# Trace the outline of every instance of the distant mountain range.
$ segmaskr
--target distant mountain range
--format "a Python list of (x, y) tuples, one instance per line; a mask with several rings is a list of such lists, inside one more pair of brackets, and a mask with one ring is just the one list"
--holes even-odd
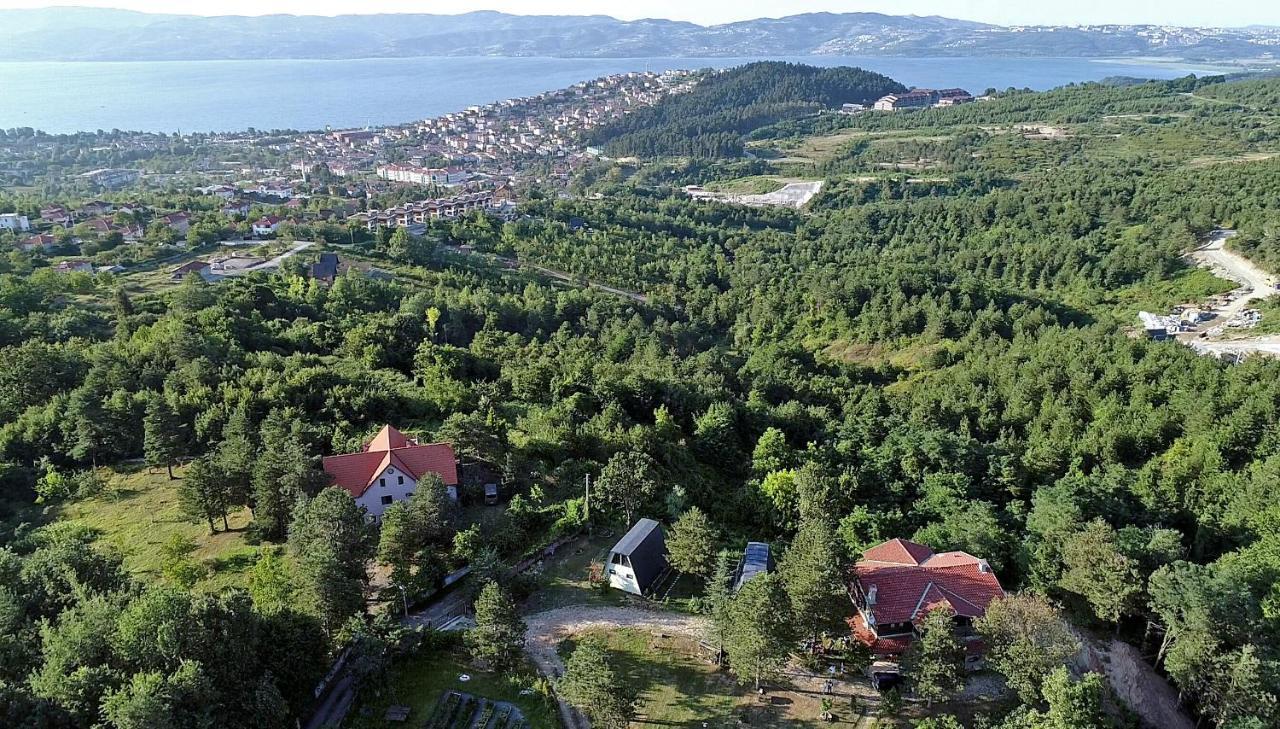
[(286, 58), (348, 59), (378, 57), (448, 56), (665, 57), (849, 55), (938, 56), (1160, 57), (1202, 61), (1269, 56), (1280, 49), (1280, 28), (1258, 26), (1228, 29), (1144, 25), (1052, 26), (999, 26), (939, 17), (895, 16), (872, 13), (814, 13), (709, 26), (666, 20), (621, 21), (607, 16), (520, 16), (487, 11), (455, 15), (401, 14), (391, 15), (208, 17), (83, 8), (49, 8), (32, 10), (0, 10), (0, 61), (188, 60)]

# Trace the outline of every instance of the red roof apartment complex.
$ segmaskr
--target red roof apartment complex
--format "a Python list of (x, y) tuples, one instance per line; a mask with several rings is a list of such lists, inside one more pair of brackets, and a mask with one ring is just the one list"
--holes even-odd
[(981, 645), (970, 629), (973, 620), (983, 615), (991, 601), (1004, 595), (1002, 587), (986, 561), (963, 552), (934, 553), (929, 547), (901, 539), (894, 539), (867, 550), (855, 567), (850, 591), (858, 612), (850, 621), (856, 638), (868, 646), (875, 657), (892, 659), (901, 655), (915, 636), (916, 628), (931, 610), (944, 609), (950, 612), (973, 662), (980, 660)]
[(334, 484), (348, 491), (360, 506), (364, 506), (374, 519), (379, 519), (389, 505), (410, 497), (425, 474), (433, 473), (439, 475), (452, 497), (456, 500), (459, 481), (457, 460), (451, 445), (447, 443), (420, 444), (389, 425), (385, 427), (357, 453), (330, 456), (323, 459), (323, 469), (332, 477)]

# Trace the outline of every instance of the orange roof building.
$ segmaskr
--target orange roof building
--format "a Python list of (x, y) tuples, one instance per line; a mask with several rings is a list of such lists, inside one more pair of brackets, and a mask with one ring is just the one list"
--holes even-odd
[[(855, 565), (850, 592), (858, 612), (850, 621), (855, 637), (867, 645), (878, 658), (893, 658), (903, 653), (914, 637), (916, 629), (928, 613), (936, 609), (947, 610), (963, 637), (970, 638), (972, 621), (985, 614), (987, 607), (993, 600), (1004, 596), (1004, 591), (987, 561), (960, 551), (935, 553), (929, 547), (902, 539), (894, 539), (864, 551), (864, 558)], [(975, 639), (965, 641), (969, 655), (981, 654), (981, 643)]]
[(371, 517), (377, 521), (391, 504), (408, 499), (416, 489), (419, 481), (428, 474), (434, 473), (439, 476), (448, 490), (450, 497), (456, 500), (459, 481), (457, 460), (451, 444), (446, 443), (420, 444), (389, 425), (383, 427), (373, 439), (364, 445), (360, 452), (326, 457), (322, 463), (323, 468), (331, 477), (334, 484), (348, 491), (360, 506), (364, 506)]

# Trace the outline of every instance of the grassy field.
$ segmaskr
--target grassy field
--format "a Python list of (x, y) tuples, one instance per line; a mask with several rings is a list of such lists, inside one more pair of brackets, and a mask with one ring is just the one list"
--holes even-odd
[(1150, 283), (1146, 282), (1112, 290), (1080, 300), (1068, 298), (1067, 305), (1089, 310), (1108, 310), (1123, 322), (1137, 324), (1137, 313), (1142, 310), (1165, 313), (1175, 305), (1202, 301), (1210, 296), (1233, 290), (1238, 284), (1217, 277), (1207, 270), (1199, 268), (1185, 268), (1167, 279)]
[(539, 588), (526, 602), (523, 607), (525, 612), (532, 613), (569, 605), (587, 604), (596, 605), (619, 605), (625, 603), (626, 595), (617, 590), (599, 590), (589, 582), (589, 566), (594, 559), (604, 560), (609, 550), (616, 542), (620, 535), (615, 533), (604, 535), (598, 533), (591, 538), (584, 537), (561, 547), (554, 556), (544, 561), (541, 568), (536, 568), (530, 574), (538, 580)]
[(213, 591), (229, 586), (245, 586), (248, 573), (261, 549), (246, 542), (246, 528), (250, 520), (249, 512), (241, 509), (230, 517), (231, 530), (210, 535), (207, 525), (190, 523), (182, 519), (178, 506), (178, 481), (170, 481), (164, 471), (152, 473), (142, 466), (108, 471), (108, 486), (94, 497), (67, 502), (56, 511), (56, 518), (60, 521), (88, 526), (100, 532), (99, 542), (113, 548), (123, 555), (125, 567), (145, 582), (160, 579), (163, 560), (161, 548), (177, 534), (190, 538), (198, 547), (191, 557), (206, 566), (207, 574), (197, 585), (198, 589)]
[[(874, 719), (869, 725), (859, 712), (851, 710), (847, 695), (833, 698), (833, 721), (821, 721), (821, 692), (793, 687), (770, 689), (763, 697), (736, 682), (733, 677), (707, 661), (694, 642), (684, 638), (654, 635), (640, 631), (624, 629), (613, 631), (596, 631), (582, 634), (602, 639), (614, 657), (625, 680), (639, 690), (639, 708), (632, 726), (721, 727), (741, 726), (766, 727), (812, 727), (825, 726), (846, 727), (875, 726)], [(567, 641), (561, 649), (567, 653), (574, 643)]]
[[(419, 654), (399, 661), (392, 668), (392, 679), (386, 691), (354, 709), (343, 726), (349, 729), (373, 729), (381, 727), (421, 727), (432, 713), (441, 695), (450, 690), (462, 691), (478, 697), (510, 702), (522, 710), (532, 729), (554, 729), (561, 726), (554, 706), (537, 692), (527, 693), (535, 684), (535, 675), (530, 667), (513, 674), (503, 675), (479, 671), (459, 652), (436, 652), (424, 648)], [(407, 722), (388, 722), (383, 719), (386, 709), (393, 704), (411, 707)], [(468, 675), (469, 681), (458, 680), (461, 675)]]
[(742, 195), (751, 194), (767, 194), (782, 189), (786, 183), (773, 177), (765, 176), (754, 176), (728, 180), (724, 180), (707, 183), (704, 188), (711, 191)]

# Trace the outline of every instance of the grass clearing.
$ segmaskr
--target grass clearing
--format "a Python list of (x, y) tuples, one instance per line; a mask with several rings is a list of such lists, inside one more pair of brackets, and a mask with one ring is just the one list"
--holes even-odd
[(753, 176), (729, 180), (724, 180), (707, 183), (704, 187), (709, 191), (743, 195), (752, 194), (766, 194), (778, 191), (784, 187), (786, 182), (775, 177), (767, 176)]
[(831, 342), (821, 349), (822, 354), (833, 360), (875, 368), (887, 366), (902, 370), (911, 371), (927, 368), (933, 355), (946, 347), (944, 342), (920, 342), (896, 348), (889, 347), (879, 343), (859, 342), (841, 339)]
[[(261, 548), (248, 543), (246, 538), (250, 515), (244, 508), (229, 516), (230, 530), (211, 535), (207, 525), (188, 522), (181, 515), (178, 504), (178, 480), (171, 481), (164, 471), (151, 472), (140, 465), (106, 471), (108, 484), (102, 492), (92, 497), (70, 501), (60, 506), (55, 513), (59, 521), (87, 526), (100, 532), (99, 542), (115, 549), (123, 556), (125, 569), (147, 582), (160, 579), (163, 565), (163, 546), (177, 534), (190, 538), (198, 547), (191, 557), (206, 566), (208, 573), (197, 585), (197, 589), (216, 591), (225, 587), (247, 585), (248, 572), (258, 558)], [(175, 469), (175, 475), (181, 476), (181, 469)]]
[(1184, 268), (1167, 279), (1149, 283), (1141, 283), (1117, 289), (1079, 300), (1070, 297), (1065, 301), (1069, 305), (1087, 310), (1108, 309), (1122, 322), (1136, 324), (1138, 312), (1144, 310), (1164, 314), (1175, 305), (1202, 301), (1210, 296), (1230, 291), (1238, 287), (1236, 283), (1214, 276), (1210, 271), (1200, 268)]
[(528, 573), (538, 580), (539, 588), (524, 604), (524, 612), (533, 613), (570, 605), (623, 605), (627, 598), (620, 590), (600, 590), (590, 582), (589, 575), (590, 564), (594, 560), (603, 561), (607, 557), (608, 551), (617, 541), (620, 535), (611, 532), (578, 539), (559, 548), (555, 555), (543, 561), (542, 565)]
[[(532, 729), (556, 729), (560, 724), (554, 704), (537, 691), (521, 694), (535, 686), (537, 679), (531, 666), (506, 675), (478, 670), (461, 650), (446, 651), (425, 647), (416, 654), (397, 660), (391, 669), (391, 679), (386, 688), (352, 711), (343, 725), (348, 729), (374, 729), (382, 727), (422, 727), (432, 714), (441, 696), (447, 691), (454, 690), (493, 700), (509, 702), (520, 708)], [(407, 722), (389, 722), (384, 719), (385, 709), (394, 704), (411, 707)], [(468, 675), (469, 681), (458, 680), (461, 675)]]

